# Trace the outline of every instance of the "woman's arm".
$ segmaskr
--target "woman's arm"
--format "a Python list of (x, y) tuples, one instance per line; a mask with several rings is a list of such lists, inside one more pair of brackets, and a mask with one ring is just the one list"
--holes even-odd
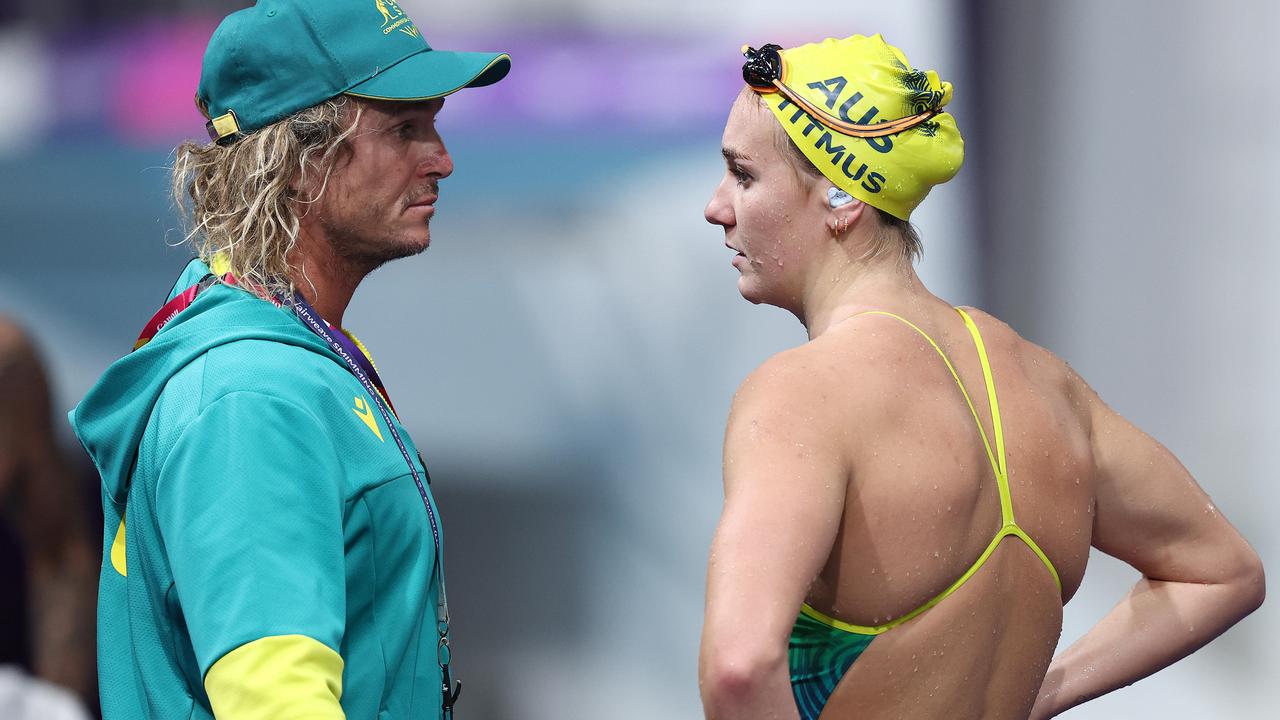
[(847, 472), (830, 435), (833, 424), (824, 418), (821, 375), (804, 367), (802, 357), (793, 351), (770, 360), (743, 383), (735, 399), (726, 431), (724, 454), (725, 505), (711, 550), (699, 673), (705, 717), (716, 720), (776, 719), (798, 718), (788, 673), (787, 640), (807, 590), (825, 563), (836, 535), (843, 509)]
[(1098, 469), (1093, 546), (1139, 569), (1143, 576), (1118, 605), (1051, 664), (1031, 717), (1037, 719), (1053, 717), (1069, 708), (1140, 680), (1199, 649), (1258, 607), (1265, 596), (1264, 574), (1258, 555), (1226, 519), (1181, 464), (1167, 449), (1110, 409), (1081, 381), (1081, 390), (1091, 402), (1093, 455)]

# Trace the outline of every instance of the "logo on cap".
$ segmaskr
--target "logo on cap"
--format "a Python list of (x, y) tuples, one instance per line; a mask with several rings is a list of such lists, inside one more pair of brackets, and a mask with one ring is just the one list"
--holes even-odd
[(406, 15), (395, 0), (374, 0), (374, 4), (383, 17), (382, 30), (385, 36), (396, 30), (417, 38), (419, 32), (412, 20)]

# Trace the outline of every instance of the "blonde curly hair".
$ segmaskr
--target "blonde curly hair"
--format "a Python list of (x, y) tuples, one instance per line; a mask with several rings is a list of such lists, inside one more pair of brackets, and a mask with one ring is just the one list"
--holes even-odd
[[(242, 286), (265, 298), (294, 293), (291, 256), (299, 236), (299, 213), (322, 197), (334, 167), (347, 148), (346, 141), (356, 130), (363, 106), (345, 96), (338, 96), (244, 135), (227, 144), (185, 142), (176, 149), (171, 184), (174, 201), (184, 222), (184, 238), (206, 264), (213, 265), (215, 257), (233, 273)], [(302, 197), (302, 188), (316, 188)]]

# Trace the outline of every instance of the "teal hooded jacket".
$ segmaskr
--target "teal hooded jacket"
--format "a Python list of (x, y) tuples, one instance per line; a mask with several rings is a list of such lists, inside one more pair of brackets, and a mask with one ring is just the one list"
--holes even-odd
[[(293, 315), (238, 288), (215, 282), (141, 348), (113, 363), (70, 416), (72, 426), (101, 474), (105, 527), (98, 614), (99, 681), (103, 712), (108, 720), (119, 718), (406, 718), (441, 717), (441, 669), (438, 659), (436, 546), (422, 495), (376, 404), (336, 354)], [(170, 298), (210, 273), (203, 263), (193, 260), (175, 286)], [(393, 416), (413, 464), (425, 478), (415, 446)]]

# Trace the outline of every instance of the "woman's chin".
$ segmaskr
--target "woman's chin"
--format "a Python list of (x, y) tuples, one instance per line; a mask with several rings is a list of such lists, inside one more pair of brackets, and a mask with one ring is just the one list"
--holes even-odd
[(755, 279), (744, 274), (738, 278), (738, 289), (742, 297), (746, 300), (754, 304), (768, 303), (767, 297), (762, 291)]

